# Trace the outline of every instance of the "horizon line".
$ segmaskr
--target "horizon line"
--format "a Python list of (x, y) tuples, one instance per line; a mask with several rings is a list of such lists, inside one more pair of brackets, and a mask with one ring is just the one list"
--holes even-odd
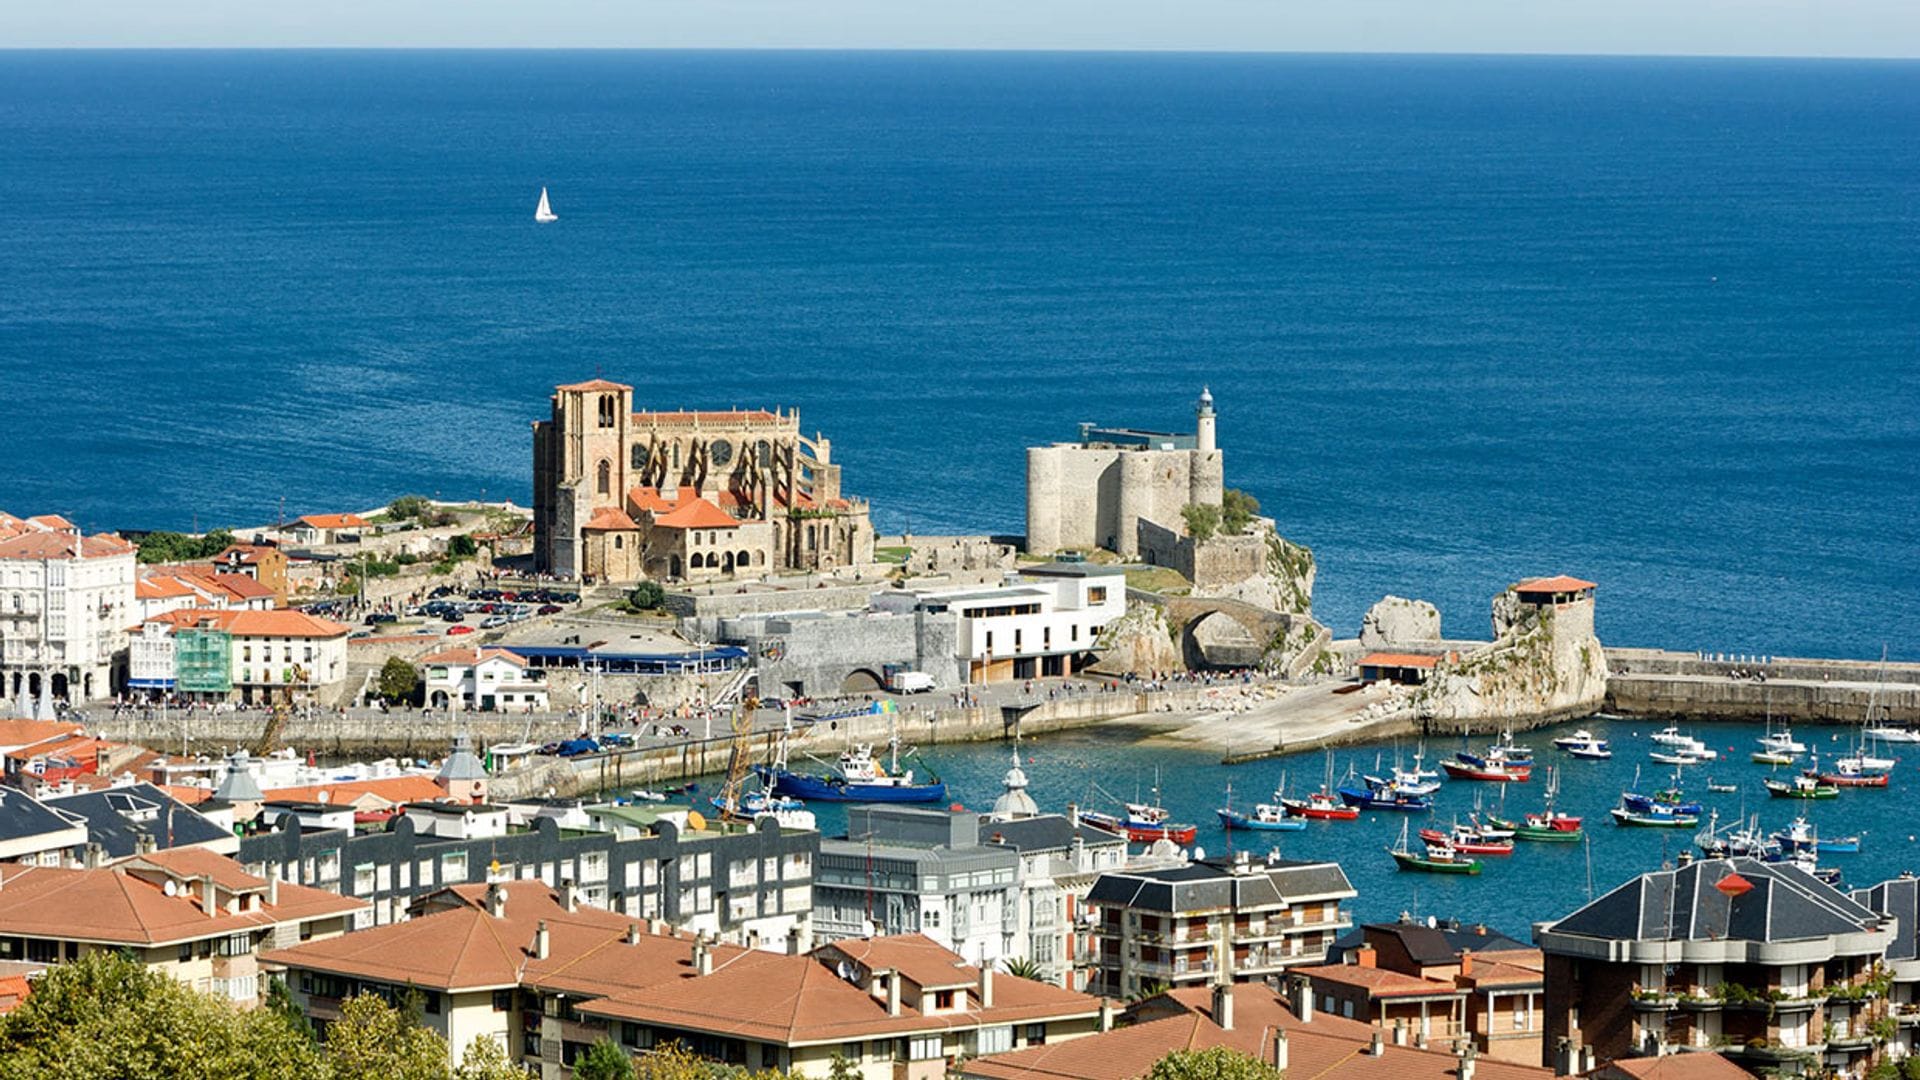
[(576, 53), (899, 54), (1130, 56), (1315, 57), (1345, 57), (1491, 59), (1684, 60), (1735, 61), (1743, 60), (1910, 63), (1920, 61), (1920, 54), (1828, 54), (1484, 50), (1480, 51), (1436, 50), (1256, 49), (1168, 47), (1102, 48), (1046, 46), (1022, 47), (950, 45), (939, 46), (815, 45), (743, 46), (731, 45), (475, 45), (341, 44), (322, 44), (14, 45), (0, 46), (0, 55), (35, 53), (197, 53), (232, 52), (285, 53), (315, 52)]

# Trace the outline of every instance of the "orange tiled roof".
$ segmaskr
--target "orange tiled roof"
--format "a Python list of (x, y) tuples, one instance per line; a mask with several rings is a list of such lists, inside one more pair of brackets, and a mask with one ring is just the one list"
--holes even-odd
[(629, 490), (627, 497), (629, 505), (636, 511), (658, 514), (669, 512), (679, 505), (686, 496), (682, 494), (682, 489), (676, 486), (665, 491), (649, 486), (637, 486)]
[(1514, 586), (1514, 591), (1543, 592), (1573, 592), (1597, 587), (1596, 583), (1565, 575), (1541, 578), (1524, 581)]
[(370, 528), (372, 523), (354, 513), (339, 513), (337, 514), (323, 514), (303, 515), (298, 519), (298, 523), (316, 529), (330, 530), (354, 528)]
[(167, 896), (162, 881), (210, 876), (225, 889), (265, 890), (267, 881), (246, 873), (230, 860), (199, 849), (176, 849), (136, 856), (104, 868), (85, 870), (43, 867), (0, 867), (0, 933), (135, 945), (154, 945), (226, 935), (242, 930), (347, 913), (367, 907), (363, 902), (283, 881), (277, 887), (277, 903), (242, 912), (220, 911), (210, 915), (202, 906), (199, 889), (189, 887)]
[(25, 761), (49, 755), (71, 757), (78, 761), (96, 761), (100, 749), (107, 745), (93, 736), (77, 733), (30, 745), (10, 752), (7, 756), (16, 760)]
[(516, 666), (525, 667), (527, 662), (517, 654), (507, 649), (495, 647), (465, 647), (446, 649), (423, 657), (420, 662), (430, 664), (436, 663), (473, 665), (488, 659), (498, 658), (503, 659)]
[(673, 529), (704, 529), (737, 528), (741, 523), (717, 506), (703, 498), (694, 498), (671, 512), (655, 517), (653, 524), (657, 527)]
[(292, 609), (268, 610), (223, 610), (195, 608), (164, 612), (146, 621), (163, 623), (178, 629), (210, 624), (216, 629), (224, 630), (236, 636), (267, 637), (331, 638), (347, 635), (351, 629), (342, 624)]
[(1491, 961), (1476, 955), (1473, 960), (1471, 973), (1455, 976), (1456, 984), (1465, 987), (1488, 987), (1504, 985), (1542, 984), (1544, 977), (1542, 970), (1521, 965)]
[(1617, 1058), (1593, 1075), (1607, 1077), (1619, 1075), (1639, 1080), (1751, 1080), (1752, 1075), (1718, 1053), (1690, 1053), (1641, 1058)]
[(601, 378), (597, 378), (587, 381), (570, 384), (563, 384), (556, 387), (556, 391), (631, 391), (633, 387)]
[[(506, 894), (504, 917), (495, 918), (484, 909), (485, 885), (463, 886), (434, 895), (440, 899), (458, 898), (459, 905), (397, 923), (262, 954), (263, 963), (449, 991), (506, 988), (543, 979), (566, 981), (569, 969), (602, 968), (591, 957), (604, 952), (607, 974), (618, 979), (645, 982), (664, 980), (687, 963), (691, 947), (689, 940), (641, 934), (637, 945), (627, 945), (622, 938), (638, 920), (586, 905), (567, 911), (554, 891), (538, 880), (500, 883)], [(544, 962), (533, 957), (534, 934), (543, 920), (549, 927), (549, 954)], [(601, 985), (599, 993), (614, 989), (616, 983)]]
[(977, 978), (977, 969), (968, 967), (962, 958), (921, 933), (867, 939), (851, 939), (834, 942), (829, 947), (875, 971), (898, 971), (923, 988), (943, 988), (973, 984)]
[[(927, 1015), (903, 1003), (900, 1016), (889, 1015), (886, 1004), (841, 978), (817, 956), (792, 956), (754, 951), (717, 956), (712, 974), (649, 984), (634, 981), (630, 988), (580, 1006), (588, 1014), (647, 1023), (662, 1027), (792, 1045), (990, 1024), (1002, 1024), (1097, 1015), (1099, 999), (1036, 981), (1007, 977), (995, 979), (994, 1006)], [(978, 969), (962, 966), (960, 983), (978, 980)]]
[(603, 507), (596, 510), (583, 528), (589, 531), (630, 531), (639, 527), (627, 513), (615, 507)]
[(1358, 666), (1433, 668), (1438, 664), (1438, 657), (1411, 654), (1376, 652), (1362, 657), (1358, 662)]
[(27, 747), (79, 733), (84, 730), (81, 724), (59, 721), (43, 721), (27, 719), (0, 720), (0, 747)]
[(695, 420), (720, 425), (779, 420), (773, 412), (761, 410), (687, 410), (637, 411), (633, 415), (635, 421), (642, 424), (659, 421), (680, 422)]
[(297, 786), (263, 788), (262, 794), (272, 801), (292, 801), (341, 805), (355, 804), (367, 796), (381, 802), (396, 805), (412, 802), (429, 802), (447, 795), (432, 778), (415, 774), (401, 776)]
[(72, 558), (78, 544), (80, 557), (85, 559), (109, 557), (133, 553), (136, 549), (132, 543), (117, 536), (101, 534), (81, 538), (70, 532), (42, 531), (28, 531), (0, 540), (0, 558), (33, 559), (59, 559)]
[(1458, 992), (1453, 983), (1430, 979), (1382, 968), (1342, 964), (1297, 967), (1292, 972), (1316, 981), (1365, 989), (1374, 998), (1437, 995), (1450, 995)]

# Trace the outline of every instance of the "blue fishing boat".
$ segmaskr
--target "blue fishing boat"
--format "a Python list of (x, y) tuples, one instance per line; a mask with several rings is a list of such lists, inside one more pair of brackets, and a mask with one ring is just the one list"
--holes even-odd
[(1434, 806), (1431, 798), (1402, 791), (1390, 782), (1375, 782), (1373, 778), (1368, 778), (1364, 787), (1348, 783), (1343, 784), (1337, 789), (1337, 793), (1345, 804), (1364, 810), (1372, 810), (1402, 812), (1422, 812), (1430, 810)]
[(946, 786), (936, 777), (917, 783), (913, 769), (900, 770), (897, 735), (889, 740), (890, 753), (888, 765), (884, 765), (874, 756), (872, 744), (856, 744), (840, 755), (835, 767), (823, 774), (810, 775), (794, 772), (785, 765), (784, 750), (775, 762), (753, 767), (770, 792), (805, 800), (852, 802), (937, 802), (946, 799)]

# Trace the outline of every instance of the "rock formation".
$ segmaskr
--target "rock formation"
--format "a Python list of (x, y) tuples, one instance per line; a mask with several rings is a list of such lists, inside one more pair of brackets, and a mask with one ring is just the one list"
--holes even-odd
[(1371, 650), (1411, 644), (1430, 644), (1441, 640), (1441, 620), (1437, 608), (1429, 602), (1388, 595), (1371, 607), (1364, 616), (1359, 636), (1361, 646)]
[(1258, 519), (1249, 535), (1215, 537), (1197, 545), (1193, 561), (1198, 572), (1187, 575), (1195, 581), (1192, 595), (1199, 597), (1233, 599), (1287, 614), (1310, 615), (1316, 567), (1313, 551), (1279, 536), (1270, 519)]
[(1593, 602), (1591, 598), (1556, 605), (1523, 603), (1511, 588), (1492, 599), (1493, 642), (1455, 659), (1442, 659), (1429, 680), (1415, 693), (1412, 704), (1423, 716), (1439, 721), (1469, 723), (1476, 720), (1525, 720), (1581, 714), (1600, 707), (1606, 695), (1607, 669), (1602, 647), (1593, 631)]
[(1107, 624), (1095, 646), (1100, 657), (1091, 668), (1095, 673), (1116, 676), (1128, 674), (1144, 677), (1185, 668), (1176, 632), (1166, 621), (1163, 609), (1153, 604), (1132, 603), (1124, 615)]

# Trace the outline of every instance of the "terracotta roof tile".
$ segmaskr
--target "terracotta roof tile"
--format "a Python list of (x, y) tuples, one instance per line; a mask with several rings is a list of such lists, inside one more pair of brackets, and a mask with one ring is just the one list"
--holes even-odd
[(1419, 977), (1383, 968), (1335, 964), (1310, 966), (1293, 969), (1295, 973), (1315, 981), (1367, 989), (1370, 996), (1377, 998), (1411, 996), (1448, 995), (1457, 993), (1454, 983)]
[(209, 623), (215, 628), (243, 637), (282, 637), (327, 638), (345, 636), (351, 629), (342, 624), (293, 609), (265, 610), (230, 610), (196, 608), (171, 611), (157, 615), (146, 621), (164, 623), (177, 629)]
[(296, 522), (311, 528), (327, 530), (370, 528), (372, 523), (354, 513), (302, 515)]
[(712, 503), (703, 498), (694, 498), (669, 513), (655, 517), (653, 524), (657, 527), (676, 529), (729, 529), (738, 527), (740, 522)]
[(570, 384), (563, 384), (556, 387), (557, 391), (631, 391), (633, 387), (602, 378), (596, 378), (591, 380)]
[(639, 527), (628, 514), (616, 507), (603, 507), (596, 510), (583, 528), (590, 531), (628, 531), (635, 530)]
[[(353, 912), (367, 907), (364, 903), (329, 892), (284, 882), (277, 886), (277, 903), (238, 913), (225, 911), (210, 915), (202, 908), (200, 892), (190, 882), (209, 875), (224, 889), (265, 890), (267, 881), (247, 874), (229, 859), (198, 849), (184, 848), (129, 858), (109, 867), (88, 870), (44, 867), (0, 867), (0, 934), (47, 937), (127, 944), (150, 945), (214, 937), (242, 930)], [(168, 879), (189, 883), (170, 897), (163, 888)]]
[(1543, 592), (1573, 592), (1581, 590), (1597, 588), (1596, 583), (1564, 575), (1526, 580), (1513, 587), (1514, 591)]
[(1614, 1060), (1593, 1075), (1608, 1078), (1618, 1076), (1641, 1080), (1750, 1080), (1753, 1075), (1716, 1053), (1688, 1053), (1642, 1058), (1622, 1058)]

